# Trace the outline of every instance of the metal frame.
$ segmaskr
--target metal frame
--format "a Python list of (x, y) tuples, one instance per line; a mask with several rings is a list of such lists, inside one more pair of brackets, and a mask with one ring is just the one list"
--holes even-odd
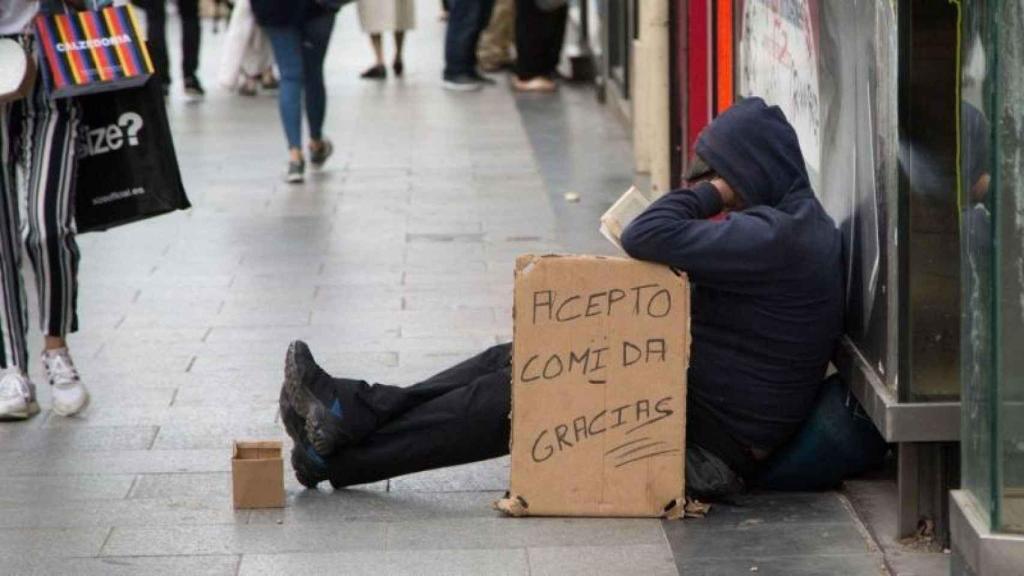
[[(974, 499), (964, 490), (955, 490), (950, 493), (949, 502), (954, 561), (953, 575), (968, 574), (975, 576), (996, 576), (1019, 574), (1024, 563), (1024, 536), (992, 532), (986, 524), (984, 517), (977, 509)], [(966, 570), (957, 571), (957, 565), (962, 566)]]

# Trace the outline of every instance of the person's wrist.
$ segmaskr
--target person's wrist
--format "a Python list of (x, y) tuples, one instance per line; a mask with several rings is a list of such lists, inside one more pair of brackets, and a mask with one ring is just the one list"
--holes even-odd
[(723, 179), (717, 176), (709, 181), (718, 193), (724, 207), (732, 209), (735, 205), (735, 193), (729, 184)]

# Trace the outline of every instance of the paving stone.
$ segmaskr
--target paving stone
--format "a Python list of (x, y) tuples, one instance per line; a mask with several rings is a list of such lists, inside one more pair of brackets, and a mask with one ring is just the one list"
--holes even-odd
[(28, 452), (37, 451), (45, 451), (53, 458), (59, 458), (70, 453), (98, 450), (145, 450), (151, 447), (157, 432), (157, 426), (97, 427), (54, 428), (46, 427), (41, 429), (23, 428), (5, 426), (0, 428), (0, 448), (3, 452), (12, 451)]
[(679, 576), (748, 576), (752, 574), (759, 576), (824, 576), (841, 574), (845, 576), (877, 576), (887, 574), (881, 554), (866, 555), (811, 556), (787, 558), (725, 558), (680, 560), (678, 566)]
[(283, 523), (288, 524), (326, 524), (343, 523), (353, 520), (400, 522), (409, 519), (454, 518), (494, 518), (500, 516), (492, 507), (492, 503), (501, 497), (504, 492), (478, 492), (464, 493), (394, 491), (386, 492), (386, 482), (378, 483), (331, 492), (303, 490), (289, 491), (286, 508), (273, 510), (253, 510), (248, 521), (253, 524)]
[(104, 527), (98, 528), (62, 528), (0, 529), (0, 566), (4, 566), (8, 561), (23, 560), (30, 560), (55, 557), (62, 558), (89, 556), (96, 556), (110, 532), (110, 528)]
[(307, 574), (311, 576), (332, 573), (343, 573), (347, 576), (376, 576), (382, 574), (393, 576), (475, 576), (485, 574), (489, 576), (528, 576), (530, 572), (525, 552), (521, 550), (438, 550), (426, 551), (351, 552), (347, 553), (314, 554), (245, 555), (238, 576), (267, 576), (285, 573), (298, 576)]
[(103, 548), (102, 556), (138, 556), (256, 554), (321, 551), (327, 549), (339, 551), (346, 550), (384, 550), (386, 525), (381, 523), (355, 521), (336, 525), (328, 531), (317, 525), (284, 526), (280, 525), (230, 525), (174, 526), (154, 528), (127, 528), (115, 527)]
[(786, 525), (783, 530), (777, 525), (755, 525), (736, 528), (715, 528), (702, 525), (699, 521), (669, 522), (664, 525), (665, 533), (677, 557), (682, 559), (701, 558), (768, 557), (779, 555), (796, 556), (854, 555), (875, 553), (877, 549), (874, 544), (865, 540), (863, 532), (851, 522)]
[(4, 529), (130, 526), (182, 526), (196, 524), (231, 524), (248, 518), (248, 511), (233, 511), (229, 504), (230, 500), (214, 499), (179, 498), (172, 500), (147, 499), (143, 500), (77, 500), (65, 501), (59, 498), (52, 498), (46, 501), (33, 501), (21, 507), (5, 507), (0, 514), (0, 530)]
[(646, 576), (676, 576), (677, 571), (671, 552), (662, 544), (618, 546), (537, 547), (528, 549), (530, 576), (617, 576), (625, 574), (642, 574)]
[(646, 544), (653, 545), (664, 544), (664, 535), (657, 520), (619, 519), (510, 518), (467, 519), (438, 518), (431, 520), (412, 520), (388, 525), (387, 549), (434, 549), (451, 548), (466, 549), (483, 548), (490, 549), (553, 546), (605, 546)]
[(34, 476), (4, 477), (2, 481), (3, 489), (0, 493), (0, 508), (19, 507), (30, 507), (53, 500), (53, 494), (59, 494), (61, 502), (71, 502), (91, 500), (116, 500), (125, 498), (132, 486), (135, 478), (133, 474), (114, 475), (110, 474), (101, 475), (69, 476)]
[(57, 574), (72, 574), (76, 576), (137, 576), (143, 574), (147, 576), (234, 576), (237, 572), (240, 559), (238, 556), (211, 556), (144, 557), (73, 558), (69, 559), (47, 558), (31, 560), (14, 558), (5, 562), (6, 573), (21, 576), (51, 576)]
[(394, 478), (390, 483), (391, 492), (414, 491), (435, 493), (452, 492), (473, 492), (486, 491), (505, 492), (509, 487), (510, 458), (504, 457), (476, 463), (427, 471)]

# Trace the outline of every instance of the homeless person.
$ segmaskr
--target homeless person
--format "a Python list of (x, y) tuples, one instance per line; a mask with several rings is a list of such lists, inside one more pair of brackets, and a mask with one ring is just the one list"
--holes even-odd
[[(778, 107), (769, 107), (759, 98), (747, 98), (724, 112), (698, 138), (690, 188), (672, 191), (655, 202), (624, 231), (621, 244), (632, 257), (668, 265), (687, 272), (692, 284), (692, 351), (688, 375), (686, 484), (689, 494), (710, 499), (739, 492), (763, 460), (795, 433), (812, 408), (842, 327), (841, 235), (811, 190), (796, 133)], [(499, 457), (509, 452), (511, 389), (510, 345), (499, 345), (411, 387), (399, 387), (333, 377), (317, 365), (306, 344), (295, 341), (288, 349), (280, 401), (283, 424), (296, 443), (290, 459), (299, 482), (310, 488), (325, 480), (337, 487), (367, 483), (414, 472)]]

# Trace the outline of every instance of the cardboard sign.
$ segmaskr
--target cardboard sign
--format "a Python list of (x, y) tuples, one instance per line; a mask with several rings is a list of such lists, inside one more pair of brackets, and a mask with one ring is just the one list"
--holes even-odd
[(689, 354), (689, 289), (686, 277), (663, 266), (626, 259), (577, 256), (523, 256), (517, 260), (514, 321), (513, 396), (510, 496), (498, 507), (514, 515), (679, 517), (683, 514), (686, 374)]
[(234, 445), (232, 464), (233, 501), (235, 509), (263, 508), (282, 508), (285, 502), (282, 449), (282, 443), (278, 441), (236, 441)]

